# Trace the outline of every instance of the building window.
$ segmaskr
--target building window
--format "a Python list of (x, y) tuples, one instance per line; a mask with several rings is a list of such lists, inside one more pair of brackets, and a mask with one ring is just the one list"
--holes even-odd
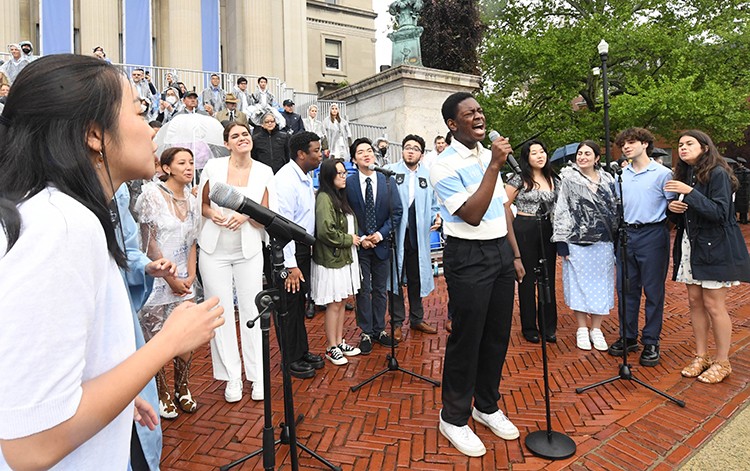
[(342, 41), (330, 39), (325, 39), (325, 67), (329, 70), (342, 70)]

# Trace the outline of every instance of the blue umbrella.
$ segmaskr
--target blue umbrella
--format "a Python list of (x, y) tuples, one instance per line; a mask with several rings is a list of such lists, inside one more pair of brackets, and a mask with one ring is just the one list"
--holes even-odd
[(577, 142), (575, 143), (571, 143), (564, 146), (558, 148), (554, 151), (550, 160), (552, 162), (562, 159), (566, 160), (570, 157), (574, 157), (576, 153), (579, 143)]

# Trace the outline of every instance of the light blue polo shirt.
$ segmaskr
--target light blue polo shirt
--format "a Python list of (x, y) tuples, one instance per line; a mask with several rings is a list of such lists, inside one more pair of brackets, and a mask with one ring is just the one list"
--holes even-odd
[(676, 198), (675, 194), (664, 190), (665, 183), (673, 178), (671, 170), (651, 159), (649, 165), (640, 172), (636, 172), (632, 165), (628, 165), (622, 172), (622, 183), (624, 215), (625, 222), (629, 224), (646, 224), (660, 222), (666, 218), (666, 211), (669, 200)]

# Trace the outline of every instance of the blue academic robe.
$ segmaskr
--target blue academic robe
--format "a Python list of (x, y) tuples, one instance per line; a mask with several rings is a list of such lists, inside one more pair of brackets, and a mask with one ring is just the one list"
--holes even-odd
[[(439, 210), (438, 202), (434, 191), (430, 183), (429, 170), (421, 164), (416, 171), (415, 203), (417, 230), (417, 245), (419, 256), (420, 288), (420, 296), (425, 297), (434, 289), (434, 283), (432, 266), (430, 254), (430, 238), (429, 229), (432, 225)], [(403, 243), (409, 220), (409, 170), (402, 161), (395, 164), (391, 164), (385, 167), (396, 172), (395, 180), (398, 192), (402, 203), (403, 213), (400, 223), (397, 228), (396, 233), (397, 273), (403, 274), (402, 279), (407, 282), (403, 267), (404, 255), (404, 248)], [(392, 288), (392, 282), (387, 285)]]
[[(127, 187), (124, 183), (118, 190), (115, 195), (120, 217), (120, 222), (125, 240), (124, 246), (128, 262), (128, 271), (122, 271), (128, 290), (133, 318), (136, 342), (136, 348), (143, 347), (145, 341), (137, 314), (150, 295), (154, 279), (145, 273), (145, 267), (151, 261), (140, 249), (140, 235), (137, 224), (129, 210), (130, 195)], [(153, 431), (136, 423), (136, 428), (143, 452), (151, 471), (159, 471), (162, 447), (162, 431), (159, 424)], [(159, 412), (158, 394), (154, 377), (152, 378), (141, 392), (140, 396), (151, 404), (155, 411)]]

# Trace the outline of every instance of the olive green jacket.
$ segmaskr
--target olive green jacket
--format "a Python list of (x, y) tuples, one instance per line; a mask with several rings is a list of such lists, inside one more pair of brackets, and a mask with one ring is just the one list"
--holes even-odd
[(331, 198), (328, 194), (321, 192), (317, 194), (315, 211), (316, 229), (316, 239), (313, 249), (313, 260), (316, 264), (328, 268), (341, 268), (353, 262), (351, 247), (353, 243), (353, 236), (348, 231), (346, 215), (334, 208)]

